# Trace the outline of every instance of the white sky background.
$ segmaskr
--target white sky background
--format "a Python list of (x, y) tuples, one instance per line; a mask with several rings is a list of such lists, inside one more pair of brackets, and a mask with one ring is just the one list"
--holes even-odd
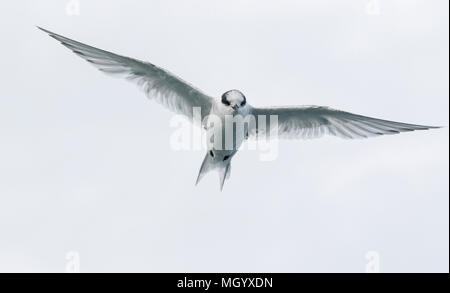
[(80, 15), (67, 16), (66, 1), (11, 1), (0, 11), (0, 32), (2, 39), (0, 114), (0, 272), (64, 272), (68, 251), (79, 251), (82, 272), (365, 272), (367, 251), (379, 252), (381, 272), (449, 272), (449, 143), (448, 128), (354, 141), (329, 137), (310, 141), (281, 141), (279, 158), (272, 162), (259, 162), (257, 152), (243, 151), (233, 159), (231, 177), (220, 194), (217, 176), (210, 173), (196, 188), (194, 184), (204, 153), (199, 151), (172, 151), (169, 144), (171, 112), (149, 100), (132, 84), (106, 76), (34, 27), (38, 25), (58, 33), (113, 52), (150, 61), (175, 73), (209, 94), (219, 96), (228, 89), (237, 88), (244, 92), (249, 103), (256, 106), (312, 104), (329, 106), (365, 115), (411, 123), (448, 126), (449, 82), (449, 2), (445, 0), (379, 0), (380, 15), (367, 14), (366, 0), (336, 1), (80, 1)]

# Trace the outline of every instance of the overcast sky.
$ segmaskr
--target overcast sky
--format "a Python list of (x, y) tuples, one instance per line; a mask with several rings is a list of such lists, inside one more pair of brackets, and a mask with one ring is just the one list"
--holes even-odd
[(365, 115), (410, 123), (449, 126), (449, 4), (447, 0), (412, 0), (216, 1), (90, 1), (82, 0), (68, 6), (69, 1), (22, 1), (9, 1), (0, 12), (0, 31), (2, 39), (0, 114), (0, 272), (64, 272), (76, 253), (83, 272), (365, 272), (369, 250), (377, 254), (380, 272), (449, 272), (449, 128), (353, 141), (330, 137), (307, 141), (280, 141), (278, 159), (270, 162), (261, 162), (257, 151), (244, 151), (234, 156), (230, 179), (220, 193), (216, 174), (210, 174), (195, 188), (194, 183), (204, 155), (202, 151), (174, 151), (170, 147), (172, 113), (146, 98), (133, 84), (104, 75), (39, 30), (35, 25), (107, 50), (152, 62), (171, 71), (211, 95), (219, 97), (226, 90), (237, 88), (245, 94), (249, 103), (256, 106), (313, 104), (329, 106)]

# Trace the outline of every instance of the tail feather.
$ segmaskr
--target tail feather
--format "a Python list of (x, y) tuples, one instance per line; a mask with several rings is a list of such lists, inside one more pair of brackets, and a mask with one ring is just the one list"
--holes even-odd
[(195, 185), (197, 185), (204, 176), (210, 169), (209, 159), (208, 152), (205, 156), (205, 157), (200, 168), (199, 172)]
[(219, 170), (219, 171), (220, 189), (222, 192), (225, 180), (229, 178), (230, 176), (231, 168), (231, 164), (229, 163), (223, 167)]
[(207, 152), (200, 168), (199, 172), (195, 185), (199, 185), (198, 184), (201, 180), (209, 171), (213, 170), (217, 170), (219, 174), (219, 178), (220, 188), (221, 192), (223, 190), (224, 182), (230, 177), (231, 167), (231, 162), (226, 163), (218, 162), (214, 162), (210, 155)]

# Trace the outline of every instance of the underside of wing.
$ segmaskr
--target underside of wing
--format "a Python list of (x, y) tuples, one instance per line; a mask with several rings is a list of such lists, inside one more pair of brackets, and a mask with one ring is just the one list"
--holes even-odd
[(90, 46), (70, 39), (41, 28), (39, 28), (71, 50), (76, 54), (92, 64), (105, 73), (125, 78), (135, 83), (142, 88), (148, 98), (156, 101), (178, 114), (182, 114), (192, 119), (193, 115), (193, 107), (199, 107), (201, 110), (202, 118), (209, 114), (213, 100), (212, 98), (204, 94), (186, 82), (165, 70), (150, 63), (119, 55)]
[[(327, 134), (347, 139), (364, 138), (375, 136), (394, 134), (417, 130), (424, 130), (438, 127), (410, 124), (379, 119), (355, 114), (326, 107), (312, 106), (304, 106), (302, 107), (282, 107), (260, 108), (254, 108), (252, 113), (258, 120), (258, 114), (265, 117), (266, 124), (258, 123), (256, 128), (249, 132), (252, 136), (260, 136), (262, 132), (267, 132), (275, 127), (277, 128), (279, 138), (302, 138), (307, 139), (320, 137)], [(277, 126), (270, 122), (270, 115), (274, 115), (278, 118)]]

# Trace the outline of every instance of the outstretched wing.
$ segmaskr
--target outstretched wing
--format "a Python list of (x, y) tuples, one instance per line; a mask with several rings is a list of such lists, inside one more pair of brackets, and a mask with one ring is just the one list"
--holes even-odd
[(270, 115), (276, 115), (278, 118), (278, 138), (303, 138), (307, 139), (320, 137), (325, 134), (328, 134), (347, 139), (364, 138), (381, 135), (394, 134), (402, 132), (418, 130), (424, 130), (437, 127), (403, 123), (373, 118), (333, 109), (327, 107), (311, 106), (304, 106), (302, 107), (283, 107), (261, 108), (253, 108), (252, 113), (258, 121), (258, 115), (264, 115), (266, 118), (266, 125), (259, 123), (254, 130), (249, 131), (250, 135), (254, 136), (265, 131), (267, 132), (275, 126), (270, 124)]
[(149, 99), (155, 100), (177, 114), (183, 114), (192, 120), (193, 114), (193, 107), (201, 107), (202, 118), (209, 114), (213, 100), (214, 99), (204, 94), (186, 82), (165, 70), (150, 63), (119, 55), (90, 46), (84, 44), (67, 38), (44, 29), (38, 27), (78, 55), (95, 66), (103, 72), (113, 75), (123, 77), (135, 83), (142, 88)]

